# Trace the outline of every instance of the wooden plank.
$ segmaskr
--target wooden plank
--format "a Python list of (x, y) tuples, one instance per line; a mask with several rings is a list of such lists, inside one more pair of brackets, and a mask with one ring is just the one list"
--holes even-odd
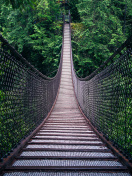
[(13, 167), (8, 167), (7, 166), (6, 171), (28, 171), (26, 170), (30, 171), (34, 170), (36, 171), (40, 170), (43, 171), (47, 170), (52, 171), (52, 170), (56, 171), (54, 170), (58, 171), (56, 170), (61, 171), (59, 170), (64, 171), (68, 170), (72, 171), (70, 170), (76, 171), (74, 170), (79, 171), (94, 171), (92, 170), (97, 171), (126, 171), (127, 169), (127, 167), (123, 166), (74, 166), (76, 167), (72, 166), (11, 166)]

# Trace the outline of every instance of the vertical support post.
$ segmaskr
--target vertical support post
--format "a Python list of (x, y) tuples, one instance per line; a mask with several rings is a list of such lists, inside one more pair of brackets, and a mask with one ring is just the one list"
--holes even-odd
[(71, 23), (71, 18), (70, 9), (69, 12), (69, 23)]

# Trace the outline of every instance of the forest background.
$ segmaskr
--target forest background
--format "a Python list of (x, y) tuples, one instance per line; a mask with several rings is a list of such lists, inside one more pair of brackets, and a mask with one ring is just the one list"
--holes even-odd
[(73, 56), (75, 68), (77, 73), (79, 77), (85, 77), (87, 76), (101, 65), (104, 61), (108, 59), (111, 54), (131, 35), (132, 31), (132, 5), (131, 0), (104, 0), (100, 1), (96, 0), (69, 0), (68, 8), (66, 11), (65, 6), (60, 8), (60, 4), (55, 0), (5, 0), (0, 0), (0, 33), (7, 39), (10, 44), (14, 46), (16, 50), (20, 53), (32, 64), (40, 71), (44, 74), (51, 77), (54, 76), (57, 70), (59, 63), (62, 41), (62, 28), (61, 13), (67, 13), (67, 11), (69, 8), (71, 12), (72, 24), (72, 38)]

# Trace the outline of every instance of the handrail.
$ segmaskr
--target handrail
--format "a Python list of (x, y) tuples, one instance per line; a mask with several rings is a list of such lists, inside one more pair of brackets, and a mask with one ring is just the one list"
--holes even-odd
[[(131, 124), (132, 124), (131, 112), (132, 106), (131, 101), (132, 95), (132, 91), (131, 87), (132, 83), (131, 74), (132, 76), (131, 68), (132, 60), (132, 35), (120, 46), (110, 58), (106, 61), (95, 71), (90, 75), (85, 78), (79, 78), (76, 73), (73, 62), (72, 55), (72, 43), (71, 46), (71, 54), (72, 76), (75, 94), (78, 101), (78, 103), (82, 110), (84, 114), (91, 123), (106, 139), (110, 140), (113, 145), (131, 162), (132, 162), (132, 151), (131, 144), (132, 138), (131, 134), (132, 128)], [(119, 57), (117, 59), (113, 59), (118, 55), (119, 53)]]
[[(24, 58), (9, 44), (7, 40), (5, 40), (0, 34), (0, 39), (3, 44), (0, 50), (0, 107), (1, 105), (0, 114), (1, 118), (0, 119), (0, 161), (2, 162), (4, 158), (8, 156), (19, 144), (27, 136), (46, 118), (52, 107), (57, 95), (59, 89), (62, 67), (63, 54), (64, 36), (62, 43), (61, 55), (59, 67), (56, 75), (52, 78), (47, 77), (41, 73)], [(64, 28), (64, 17), (63, 19), (63, 30)], [(4, 44), (6, 47), (2, 48)], [(63, 31), (63, 37), (64, 35), (64, 29)], [(7, 51), (10, 50), (10, 52)]]

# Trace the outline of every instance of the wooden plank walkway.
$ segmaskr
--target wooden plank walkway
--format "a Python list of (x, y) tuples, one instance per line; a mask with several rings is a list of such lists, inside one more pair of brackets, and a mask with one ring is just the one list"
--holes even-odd
[(14, 161), (11, 166), (7, 166), (4, 176), (54, 176), (52, 175), (61, 176), (73, 176), (71, 175), (78, 176), (111, 176), (109, 175), (118, 176), (128, 176), (131, 174), (127, 173), (127, 168), (123, 166), (113, 154), (99, 138), (94, 132), (88, 124), (86, 120), (81, 113), (78, 108), (75, 97), (73, 87), (71, 73), (70, 50), (70, 41), (71, 43), (69, 24), (65, 24), (64, 31), (64, 39), (63, 62), (61, 80), (59, 93), (57, 101), (55, 106), (50, 116), (42, 127), (26, 146), (22, 150), (18, 157)]

